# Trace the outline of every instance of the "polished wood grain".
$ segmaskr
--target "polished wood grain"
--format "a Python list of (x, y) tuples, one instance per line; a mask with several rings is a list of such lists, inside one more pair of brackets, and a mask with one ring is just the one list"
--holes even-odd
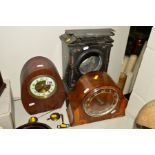
[[(31, 58), (23, 67), (20, 78), (21, 82), (21, 97), (23, 105), (26, 111), (30, 114), (36, 114), (42, 112), (48, 111), (49, 110), (56, 109), (61, 107), (63, 103), (65, 98), (65, 94), (64, 87), (63, 83), (55, 66), (50, 60), (46, 58), (41, 56), (36, 56), (38, 57)], [(46, 99), (38, 99), (29, 94), (28, 88), (30, 84), (30, 82), (36, 77), (42, 75), (46, 75), (51, 77), (56, 81), (57, 87), (57, 88), (53, 95)], [(35, 105), (33, 106), (29, 106), (29, 103), (35, 103)], [(37, 67), (38, 65), (42, 65), (42, 67)]]
[[(82, 76), (77, 82), (74, 89), (68, 94), (68, 106), (67, 111), (69, 118), (69, 119), (71, 126), (74, 126), (88, 123), (116, 117), (125, 115), (125, 109), (127, 104), (127, 100), (126, 99), (123, 95), (122, 92), (109, 75), (104, 72), (94, 71), (96, 72), (92, 72), (88, 73), (87, 74)], [(114, 110), (113, 109), (114, 112), (106, 114), (102, 116), (97, 117), (93, 117), (86, 114), (83, 108), (83, 104), (86, 100), (86, 99), (94, 94), (94, 91), (96, 88), (101, 89), (106, 87), (111, 87), (115, 89), (118, 94), (119, 98), (118, 103)]]

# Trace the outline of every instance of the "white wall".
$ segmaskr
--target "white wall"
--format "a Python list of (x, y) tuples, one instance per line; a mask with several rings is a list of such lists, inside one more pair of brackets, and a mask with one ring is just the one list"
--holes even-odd
[[(63, 27), (65, 26), (57, 27), (52, 27), (54, 26), (46, 27), (41, 27), (37, 26), (39, 27), (0, 27), (0, 69), (4, 78), (9, 80), (11, 81), (11, 85), (13, 92), (14, 97), (20, 97), (20, 73), (23, 66), (26, 61), (32, 57), (37, 56), (43, 56), (47, 57), (52, 60), (55, 64), (60, 74), (61, 75), (62, 75), (61, 48), (61, 42), (59, 38), (60, 35), (63, 34), (65, 29), (90, 28), (105, 28), (103, 27), (89, 27), (91, 26), (83, 27)], [(112, 38), (116, 41), (114, 41), (114, 46), (112, 47), (109, 67), (108, 72), (112, 77), (115, 81), (117, 81), (119, 76), (120, 68), (124, 54), (129, 31), (129, 27), (112, 27), (115, 31), (115, 36)]]

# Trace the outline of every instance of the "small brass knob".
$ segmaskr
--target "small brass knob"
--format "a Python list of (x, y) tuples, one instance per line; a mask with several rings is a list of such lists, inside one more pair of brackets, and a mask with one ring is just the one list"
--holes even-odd
[(68, 128), (69, 126), (69, 124), (61, 123), (63, 124), (58, 125), (57, 128)]
[(53, 113), (49, 116), (51, 117), (46, 120), (49, 120), (56, 121), (60, 119), (60, 114), (58, 113)]
[(39, 120), (38, 119), (37, 117), (30, 117), (29, 121), (27, 122), (30, 123), (35, 123)]

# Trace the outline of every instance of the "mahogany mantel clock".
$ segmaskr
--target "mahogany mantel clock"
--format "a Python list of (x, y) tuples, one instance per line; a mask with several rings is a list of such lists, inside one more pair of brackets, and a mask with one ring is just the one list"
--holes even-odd
[(68, 98), (69, 102), (68, 103), (67, 114), (68, 112), (69, 119), (71, 126), (79, 125), (83, 124), (112, 118), (120, 116), (123, 116), (125, 113), (125, 109), (127, 104), (127, 100), (126, 99), (123, 95), (121, 91), (108, 74), (102, 72), (96, 71), (92, 72), (90, 72), (82, 76), (77, 82), (74, 89), (70, 92), (69, 91)]
[(26, 110), (29, 114), (34, 114), (47, 111), (52, 109), (56, 109), (61, 107), (64, 101), (65, 97), (64, 85), (59, 75), (57, 70), (52, 62), (48, 59), (44, 57), (38, 56), (33, 58), (32, 58), (28, 61), (26, 63), (23, 67), (22, 71), (21, 72), (21, 96), (23, 105)]

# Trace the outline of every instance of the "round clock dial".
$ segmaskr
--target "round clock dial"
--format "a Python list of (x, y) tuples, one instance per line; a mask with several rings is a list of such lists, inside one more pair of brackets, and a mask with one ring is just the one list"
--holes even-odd
[(81, 73), (81, 74), (85, 74), (92, 71), (96, 71), (100, 69), (102, 65), (102, 62), (100, 61), (102, 61), (100, 57), (98, 56), (91, 56), (87, 58), (83, 61), (81, 63), (79, 67), (79, 69)]
[(55, 92), (56, 88), (56, 83), (53, 78), (46, 76), (40, 76), (36, 78), (32, 80), (32, 81), (29, 86), (29, 90), (30, 94), (31, 95), (36, 98), (43, 99), (45, 99), (49, 97)]
[(115, 89), (108, 87), (103, 88), (105, 87), (94, 90), (94, 94), (86, 99), (86, 100), (83, 105), (85, 112), (90, 116), (97, 117), (105, 115), (109, 113), (114, 110), (119, 100), (119, 96)]

